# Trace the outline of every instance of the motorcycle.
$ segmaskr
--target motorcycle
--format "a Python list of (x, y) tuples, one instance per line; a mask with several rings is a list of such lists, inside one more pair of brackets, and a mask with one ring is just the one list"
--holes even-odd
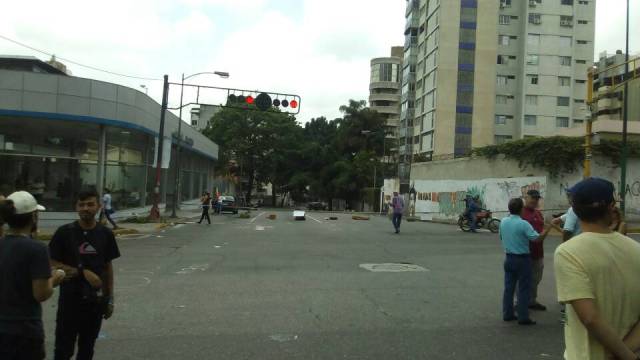
[[(498, 233), (500, 224), (500, 220), (492, 217), (492, 212), (489, 210), (483, 210), (476, 214), (477, 219), (476, 224), (477, 229), (486, 228), (493, 233)], [(471, 232), (471, 222), (466, 214), (466, 213), (459, 216), (458, 224), (461, 230), (465, 232)]]

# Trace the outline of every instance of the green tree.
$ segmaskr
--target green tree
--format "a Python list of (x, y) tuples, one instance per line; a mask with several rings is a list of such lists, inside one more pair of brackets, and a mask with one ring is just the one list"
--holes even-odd
[[(217, 169), (219, 173), (228, 174), (236, 170), (243, 180), (246, 202), (251, 203), (253, 186), (274, 181), (278, 183), (287, 183), (285, 170), (289, 168), (285, 165), (287, 157), (294, 153), (300, 130), (293, 116), (275, 111), (250, 111), (242, 109), (225, 108), (216, 113), (203, 133), (220, 146), (220, 161)], [(237, 166), (231, 165), (235, 162)]]

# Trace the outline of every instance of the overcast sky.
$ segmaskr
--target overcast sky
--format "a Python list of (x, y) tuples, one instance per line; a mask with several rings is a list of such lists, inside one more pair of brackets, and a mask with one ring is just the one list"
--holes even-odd
[[(4, 1), (0, 15), (0, 34), (78, 62), (121, 73), (157, 78), (168, 73), (171, 80), (179, 82), (180, 74), (215, 70), (231, 72), (231, 78), (226, 80), (207, 76), (191, 80), (196, 83), (298, 94), (302, 96), (302, 112), (298, 118), (302, 122), (321, 115), (331, 119), (340, 116), (338, 108), (350, 99), (368, 99), (369, 61), (372, 57), (387, 56), (391, 45), (403, 45), (405, 1), (399, 0), (99, 0), (35, 1), (36, 0)], [(624, 26), (625, 0), (598, 0), (597, 10), (596, 53), (624, 48)], [(161, 82), (122, 78), (68, 64), (74, 75), (113, 82), (136, 88), (143, 84), (149, 87), (149, 95), (157, 100), (161, 98)], [(631, 53), (640, 53), (640, 0), (632, 0)], [(34, 55), (46, 60), (45, 56), (0, 39), (0, 54)], [(178, 89), (171, 88), (171, 101), (175, 107), (178, 98)]]

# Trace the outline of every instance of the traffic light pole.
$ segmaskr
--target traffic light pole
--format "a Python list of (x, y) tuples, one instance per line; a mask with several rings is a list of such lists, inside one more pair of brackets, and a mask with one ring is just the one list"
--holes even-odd
[(160, 121), (160, 127), (159, 131), (156, 164), (156, 173), (153, 205), (149, 215), (150, 220), (160, 220), (160, 209), (159, 211), (160, 196), (161, 176), (163, 156), (164, 136), (165, 120), (168, 104), (168, 92), (169, 88), (168, 75), (164, 75), (163, 93), (161, 110)]
[[(622, 145), (621, 173), (620, 188), (620, 208), (624, 219), (626, 209), (626, 185), (628, 150), (628, 91), (629, 89), (627, 80), (624, 89), (623, 120)], [(627, 0), (626, 25), (626, 57), (625, 70), (623, 78), (625, 81), (629, 73), (629, 19), (630, 9), (629, 0)]]
[(180, 161), (181, 155), (182, 135), (181, 137), (182, 117), (183, 103), (184, 83), (185, 77), (183, 72), (182, 75), (181, 83), (180, 102), (179, 116), (178, 127), (178, 136), (176, 154), (176, 173), (174, 181), (174, 191), (172, 209), (171, 218), (176, 218), (177, 216), (176, 210), (178, 206), (178, 202), (181, 201), (179, 191), (180, 193), (181, 171), (181, 165)]

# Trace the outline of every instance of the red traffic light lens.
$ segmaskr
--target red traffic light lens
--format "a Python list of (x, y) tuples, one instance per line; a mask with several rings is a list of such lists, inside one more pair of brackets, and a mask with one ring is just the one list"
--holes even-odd
[(290, 107), (295, 109), (296, 108), (298, 107), (298, 102), (296, 100), (292, 100), (290, 103)]
[(246, 99), (246, 103), (249, 104), (253, 104), (254, 102), (254, 98), (251, 96), (247, 96)]

